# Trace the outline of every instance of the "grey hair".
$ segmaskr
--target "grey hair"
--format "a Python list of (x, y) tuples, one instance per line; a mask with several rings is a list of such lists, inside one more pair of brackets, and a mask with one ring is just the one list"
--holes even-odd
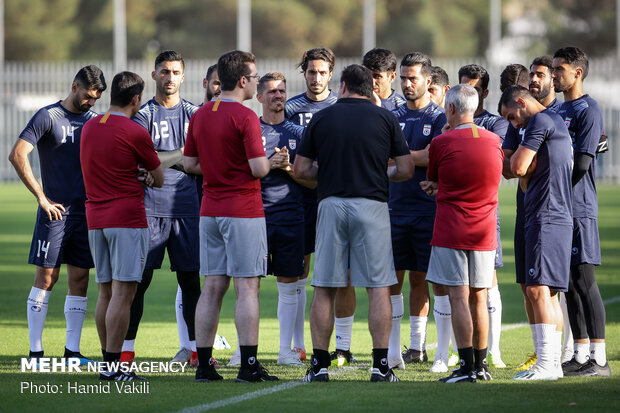
[(479, 99), (477, 91), (471, 86), (467, 84), (459, 84), (454, 86), (446, 93), (445, 99), (445, 104), (446, 110), (451, 104), (454, 105), (458, 113), (469, 113), (473, 114), (478, 107)]

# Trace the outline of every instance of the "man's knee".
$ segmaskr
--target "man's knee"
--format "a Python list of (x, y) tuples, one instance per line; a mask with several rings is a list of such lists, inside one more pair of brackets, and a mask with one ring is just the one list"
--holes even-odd
[(60, 268), (48, 268), (36, 266), (35, 278), (33, 285), (35, 287), (44, 290), (51, 291), (53, 287), (56, 283), (58, 281)]

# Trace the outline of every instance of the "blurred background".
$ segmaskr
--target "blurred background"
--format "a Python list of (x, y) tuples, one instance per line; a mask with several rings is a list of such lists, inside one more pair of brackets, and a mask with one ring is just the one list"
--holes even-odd
[[(620, 81), (618, 66), (620, 59), (620, 0), (389, 0), (6, 0), (0, 0), (0, 180), (18, 179), (7, 159), (10, 150), (22, 129), (37, 109), (67, 96), (73, 76), (81, 66), (93, 63), (102, 68), (109, 84), (115, 72), (129, 70), (139, 73), (146, 80), (145, 101), (154, 94), (154, 83), (151, 79), (154, 58), (162, 50), (175, 49), (184, 55), (186, 78), (180, 92), (185, 99), (199, 105), (205, 97), (202, 82), (207, 68), (224, 52), (234, 49), (249, 50), (256, 55), (259, 75), (275, 69), (287, 75), (288, 97), (305, 91), (305, 83), (296, 65), (305, 50), (319, 46), (331, 47), (337, 57), (331, 88), (337, 89), (340, 72), (345, 65), (360, 62), (364, 53), (374, 47), (390, 48), (399, 59), (408, 52), (419, 51), (431, 56), (433, 63), (446, 69), (452, 84), (456, 83), (458, 67), (476, 62), (486, 67), (491, 76), (490, 93), (484, 107), (495, 114), (499, 97), (499, 73), (509, 63), (520, 63), (528, 67), (534, 57), (553, 53), (562, 46), (578, 46), (590, 56), (590, 73), (584, 84), (585, 91), (598, 101), (604, 113), (606, 131), (610, 139), (610, 151), (599, 158), (599, 179), (620, 182)], [(94, 110), (105, 111), (109, 101), (109, 93), (104, 93)], [(258, 112), (259, 103), (252, 99), (247, 105)], [(401, 91), (397, 80), (392, 88)], [(36, 169), (37, 155), (31, 159)]]

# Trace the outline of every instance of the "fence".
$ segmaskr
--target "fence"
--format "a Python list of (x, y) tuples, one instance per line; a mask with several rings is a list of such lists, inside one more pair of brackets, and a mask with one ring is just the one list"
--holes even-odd
[[(79, 69), (86, 64), (96, 64), (105, 72), (107, 83), (111, 84), (113, 73), (113, 62), (92, 62), (34, 63), (8, 62), (0, 72), (0, 181), (15, 180), (17, 176), (7, 158), (14, 143), (32, 115), (41, 107), (64, 98), (69, 94), (71, 81)], [(610, 59), (592, 60), (590, 74), (584, 86), (602, 106), (607, 135), (610, 140), (610, 151), (598, 158), (598, 179), (620, 184), (620, 108), (614, 99), (620, 92), (620, 82), (616, 73), (618, 60)], [(491, 77), (490, 92), (484, 107), (495, 113), (500, 94), (498, 87), (501, 67), (488, 66), (483, 58), (469, 59), (436, 59), (433, 63), (444, 68), (449, 75), (452, 84), (456, 83), (458, 68), (468, 63), (478, 63), (488, 68)], [(203, 80), (207, 67), (217, 62), (212, 60), (190, 60), (185, 62), (185, 80), (181, 90), (182, 97), (198, 105), (204, 100)], [(256, 65), (260, 74), (275, 71), (283, 72), (287, 79), (288, 96), (291, 97), (306, 90), (305, 82), (293, 59), (259, 59)], [(150, 80), (154, 63), (142, 61), (130, 61), (127, 69), (138, 73), (146, 80), (145, 101), (154, 95), (154, 81)], [(339, 73), (346, 65), (360, 62), (360, 58), (339, 58), (334, 69), (334, 77), (330, 83), (332, 89), (337, 90)], [(93, 109), (98, 112), (105, 112), (109, 103), (109, 92), (105, 92)], [(38, 157), (35, 150), (30, 159), (38, 177)], [(254, 99), (245, 103), (259, 114), (260, 104)], [(398, 81), (392, 86), (399, 91)]]

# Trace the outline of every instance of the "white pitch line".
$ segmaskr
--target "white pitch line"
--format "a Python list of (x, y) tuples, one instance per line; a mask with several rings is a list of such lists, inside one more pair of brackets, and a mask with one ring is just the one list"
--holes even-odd
[[(287, 382), (268, 388), (221, 400), (196, 406), (184, 408), (176, 413), (198, 413), (242, 402), (277, 392), (291, 389), (307, 383), (300, 380)], [(330, 373), (330, 377), (336, 376), (340, 374), (360, 368), (369, 366), (369, 363), (356, 363), (355, 366), (347, 366), (341, 367)]]
[[(238, 403), (270, 394), (294, 388), (308, 383), (300, 381), (291, 381), (268, 388), (221, 400), (192, 407), (188, 407), (178, 411), (177, 413), (198, 413)], [(368, 365), (368, 363), (359, 363), (354, 366), (347, 366), (340, 368), (333, 372), (330, 372), (330, 376), (338, 375), (348, 371), (354, 370)], [(502, 331), (508, 331), (530, 325), (526, 322), (507, 324), (502, 326)], [(606, 306), (620, 301), (620, 295), (603, 301), (604, 305)], [(437, 347), (437, 343), (429, 343), (426, 348), (433, 349)]]

